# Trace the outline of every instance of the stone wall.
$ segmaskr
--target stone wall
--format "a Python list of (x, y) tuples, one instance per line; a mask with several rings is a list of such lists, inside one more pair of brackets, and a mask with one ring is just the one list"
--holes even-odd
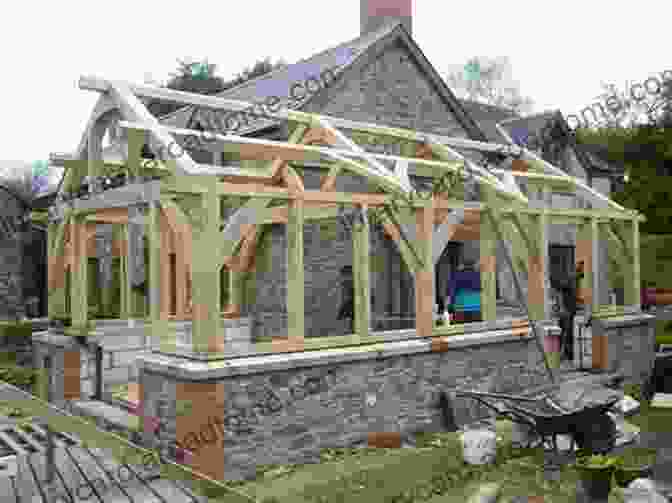
[[(0, 223), (0, 319), (6, 319), (13, 318), (15, 314), (22, 316), (25, 312), (23, 301), (23, 283), (24, 279), (21, 241), (11, 228)], [(4, 190), (0, 190), (0, 216), (5, 220), (12, 220), (22, 215), (23, 208), (20, 202)]]
[[(455, 347), (444, 353), (431, 353), (427, 342), (418, 340), (385, 344), (386, 350), (372, 348), (368, 354), (343, 352), (342, 356), (326, 356), (326, 352), (286, 355), (284, 363), (270, 355), (263, 371), (260, 357), (229, 362), (226, 368), (244, 375), (217, 376), (212, 370), (201, 375), (198, 381), (222, 399), (221, 406), (213, 413), (220, 425), (218, 444), (223, 448), (221, 469), (227, 478), (240, 478), (252, 475), (257, 464), (310, 462), (316, 460), (320, 448), (359, 445), (373, 432), (397, 432), (404, 436), (417, 431), (438, 431), (444, 428), (438, 393), (463, 388), (515, 393), (548, 382), (532, 339), (512, 335), (508, 332), (485, 335), (454, 336)], [(185, 432), (182, 415), (191, 422), (183, 406), (179, 390), (187, 386), (185, 376), (172, 375), (168, 365), (180, 364), (173, 359), (153, 354), (140, 358), (140, 378), (144, 415), (162, 418), (162, 425), (158, 432), (144, 430), (144, 439), (150, 445), (163, 445), (168, 450), (178, 442), (189, 449), (189, 435), (178, 438), (177, 431)], [(454, 399), (457, 423), (463, 424), (488, 415), (487, 410), (463, 399)], [(201, 417), (202, 428), (209, 431), (208, 417)], [(255, 360), (256, 369), (248, 368), (245, 360)], [(192, 362), (188, 368), (198, 368)]]

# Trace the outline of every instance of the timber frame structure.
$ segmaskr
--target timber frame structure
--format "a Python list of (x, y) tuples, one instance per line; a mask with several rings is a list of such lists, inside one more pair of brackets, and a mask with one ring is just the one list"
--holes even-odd
[[(130, 286), (128, 268), (129, 248), (128, 225), (137, 222), (146, 224), (148, 241), (149, 327), (162, 352), (176, 353), (176, 337), (170, 321), (192, 320), (192, 357), (223, 360), (241, 355), (226, 352), (220, 319), (240, 317), (240, 277), (253, 267), (257, 242), (263, 225), (277, 222), (287, 224), (287, 290), (288, 334), (255, 345), (257, 354), (376, 343), (388, 340), (389, 334), (371, 334), (369, 227), (367, 217), (353, 231), (356, 326), (352, 336), (304, 339), (304, 291), (303, 222), (310, 219), (335, 218), (341, 204), (353, 205), (364, 215), (373, 208), (380, 208), (385, 232), (395, 243), (416, 284), (416, 337), (430, 338), (433, 352), (450, 350), (449, 336), (465, 332), (465, 326), (434, 327), (434, 268), (449, 240), (480, 238), (483, 330), (495, 326), (495, 246), (509, 240), (513, 252), (505, 254), (522, 298), (517, 278), (522, 271), (528, 274), (527, 310), (530, 318), (511, 322), (512, 335), (525, 335), (550, 318), (547, 275), (548, 224), (577, 224), (577, 259), (587, 265), (581, 294), (595, 318), (640, 312), (639, 222), (645, 220), (639, 213), (626, 209), (523, 148), (440, 136), (295, 111), (278, 111), (270, 115), (293, 126), (288, 142), (273, 141), (167, 127), (150, 114), (140, 98), (158, 99), (216, 110), (240, 111), (250, 107), (249, 103), (91, 77), (81, 77), (79, 87), (101, 94), (74, 157), (52, 155), (52, 163), (66, 167), (59, 195), (80, 190), (88, 176), (89, 194), (65, 202), (60, 196), (47, 215), (35, 213), (34, 218), (49, 222), (48, 260), (49, 318), (72, 318), (65, 335), (88, 336), (95, 327), (89, 318), (87, 261), (96, 224), (105, 223), (117, 226), (112, 254), (121, 259), (119, 319), (143, 318), (145, 309)], [(69, 415), (46, 403), (46, 391), (40, 397), (17, 397), (15, 405), (42, 419), (52, 428), (70, 431), (130, 462), (138, 462), (154, 454), (112, 433), (98, 430), (94, 424)], [(480, 202), (451, 199), (442, 194), (408, 199), (408, 204), (390, 205), (393, 198), (413, 192), (409, 175), (438, 178), (449, 172), (464, 172), (480, 184)], [(180, 135), (202, 138), (213, 151), (235, 154), (242, 160), (264, 160), (265, 167), (238, 167), (197, 164), (187, 152), (152, 160), (142, 158), (145, 144), (154, 152), (166, 152)], [(625, 305), (616, 308), (598, 305), (599, 240), (608, 242), (610, 255), (625, 280)], [(369, 153), (341, 131), (396, 139), (402, 146), (403, 157)], [(367, 178), (379, 188), (379, 194), (334, 191), (338, 174), (348, 171)], [(306, 190), (295, 166), (304, 161), (324, 163), (327, 169), (319, 190)], [(113, 125), (126, 132), (118, 136), (125, 154), (122, 162), (102, 161), (102, 138)], [(549, 200), (554, 187), (581, 196), (587, 209), (560, 210), (550, 207)], [(499, 166), (487, 169), (462, 156), (456, 149), (496, 153), (507, 157)], [(103, 191), (95, 179), (108, 171), (125, 171), (129, 184)], [(204, 477), (181, 465), (165, 461), (163, 473), (184, 480)], [(221, 268), (230, 270), (231, 299), (224, 310), (220, 304)], [(228, 220), (223, 219), (222, 201), (242, 197), (243, 202)], [(409, 226), (415, 226), (415, 240), (409, 239)], [(517, 182), (526, 180), (527, 197)], [(109, 299), (103, 299), (104, 314)]]
[[(393, 239), (415, 281), (417, 337), (429, 337), (458, 333), (462, 327), (434, 327), (434, 267), (447, 243), (464, 235), (480, 238), (483, 319), (487, 323), (495, 320), (495, 254), (498, 238), (512, 242), (514, 272), (528, 273), (528, 308), (532, 321), (550, 320), (546, 271), (547, 227), (549, 223), (577, 224), (577, 258), (587, 265), (582, 296), (595, 316), (640, 310), (639, 222), (645, 217), (623, 207), (524, 148), (451, 138), (295, 111), (278, 111), (270, 117), (287, 121), (293, 128), (287, 143), (163, 126), (147, 109), (140, 98), (160, 99), (217, 111), (241, 111), (250, 103), (92, 77), (81, 77), (79, 87), (101, 94), (74, 157), (52, 156), (52, 161), (67, 168), (60, 192), (77, 191), (87, 179), (94, 181), (106, 170), (126, 171), (128, 185), (103, 191), (97, 183), (90, 183), (88, 197), (55, 204), (49, 215), (49, 318), (71, 316), (71, 335), (86, 335), (90, 329), (87, 301), (87, 258), (91, 253), (91, 239), (98, 223), (117, 225), (114, 254), (122, 258), (120, 319), (144, 316), (128, 283), (128, 222), (145, 222), (149, 246), (149, 320), (152, 334), (160, 336), (162, 350), (175, 351), (175, 339), (168, 327), (171, 320), (193, 320), (193, 353), (223, 356), (220, 317), (239, 317), (240, 277), (254, 265), (255, 249), (262, 224), (279, 222), (287, 225), (288, 246), (287, 305), (289, 333), (265, 349), (259, 343), (259, 352), (294, 351), (329, 346), (329, 341), (304, 341), (303, 221), (336, 217), (339, 205), (350, 204), (363, 212), (380, 207), (386, 234)], [(353, 234), (356, 330), (350, 338), (339, 337), (338, 346), (380, 341), (370, 330), (368, 222)], [(481, 202), (466, 202), (435, 194), (428, 198), (414, 198), (409, 175), (437, 178), (461, 171), (476, 180), (481, 188)], [(598, 239), (607, 239), (611, 257), (625, 278), (625, 308), (607, 309), (596, 302)], [(184, 148), (174, 156), (176, 137), (199, 137), (214, 151), (236, 154), (242, 160), (266, 160), (264, 168), (198, 165)], [(399, 141), (404, 157), (369, 153), (340, 130)], [(379, 188), (379, 194), (334, 192), (335, 178), (345, 170), (367, 178)], [(102, 159), (102, 138), (113, 125), (120, 129), (126, 161), (106, 164)], [(324, 163), (328, 169), (319, 190), (307, 190), (293, 166), (306, 161)], [(555, 188), (579, 194), (590, 209), (559, 210), (550, 207), (550, 193)], [(463, 157), (455, 148), (508, 155), (500, 166), (487, 169)], [(222, 267), (230, 270), (230, 303), (223, 311), (219, 305)], [(222, 219), (222, 202), (228, 198), (242, 198), (244, 202), (227, 221)], [(142, 158), (144, 145), (163, 154), (156, 161)], [(391, 209), (390, 201), (400, 196), (408, 202), (407, 207)], [(526, 180), (529, 198), (520, 190), (518, 179)], [(415, 243), (408, 238), (408, 225), (415, 225)], [(270, 208), (272, 201), (287, 202)], [(393, 163), (393, 171), (382, 162)]]

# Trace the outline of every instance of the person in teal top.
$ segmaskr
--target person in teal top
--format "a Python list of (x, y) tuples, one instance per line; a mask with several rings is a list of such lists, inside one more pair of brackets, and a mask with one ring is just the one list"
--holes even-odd
[(458, 269), (449, 279), (446, 303), (448, 312), (454, 315), (455, 321), (471, 322), (474, 321), (481, 321), (481, 293), (480, 272), (476, 270), (474, 261), (465, 260), (460, 265)]

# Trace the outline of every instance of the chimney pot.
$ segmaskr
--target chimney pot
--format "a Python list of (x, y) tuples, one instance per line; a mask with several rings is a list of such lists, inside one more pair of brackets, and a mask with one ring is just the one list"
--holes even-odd
[(377, 29), (387, 22), (401, 22), (410, 35), (412, 33), (412, 0), (360, 0), (361, 14), (361, 35)]

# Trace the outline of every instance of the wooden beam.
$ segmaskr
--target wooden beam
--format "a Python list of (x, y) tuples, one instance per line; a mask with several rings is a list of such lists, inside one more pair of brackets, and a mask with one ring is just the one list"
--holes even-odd
[(362, 221), (355, 221), (353, 224), (353, 267), (355, 319), (355, 333), (360, 337), (366, 337), (370, 334), (371, 326), (371, 302), (370, 279), (370, 231), (366, 205), (361, 208), (362, 214)]
[[(63, 236), (67, 222), (54, 222), (49, 224), (48, 229), (48, 268), (47, 272), (48, 282), (48, 318), (54, 318), (65, 313), (65, 297), (68, 293), (65, 288), (66, 284), (65, 280), (66, 274), (66, 262), (63, 250)], [(56, 244), (60, 241), (60, 247)]]
[(630, 225), (630, 229), (625, 228), (629, 233), (631, 237), (629, 246), (632, 251), (632, 257), (628, 261), (628, 265), (627, 272), (625, 276), (624, 288), (625, 304), (627, 305), (636, 306), (637, 310), (641, 310), (641, 286), (640, 251), (640, 243), (639, 222), (637, 219), (633, 219)]
[(71, 288), (72, 326), (75, 329), (86, 329), (88, 324), (88, 303), (87, 294), (88, 290), (87, 275), (86, 236), (86, 232), (85, 225), (81, 217), (74, 217), (71, 223), (71, 231), (73, 262), (73, 278)]
[(150, 181), (150, 182), (134, 184), (107, 190), (101, 193), (93, 195), (87, 199), (77, 199), (73, 201), (73, 207), (75, 214), (79, 215), (90, 214), (103, 210), (114, 208), (124, 208), (139, 204), (146, 204), (158, 200), (160, 196), (161, 186), (161, 180)]
[(305, 331), (304, 324), (305, 320), (304, 291), (304, 251), (303, 228), (304, 223), (303, 212), (303, 200), (298, 199), (290, 202), (289, 220), (287, 226), (287, 302), (288, 324), (288, 338), (289, 346), (295, 348), (303, 348)]
[[(483, 321), (494, 321), (496, 317), (496, 262), (497, 240), (494, 228), (489, 219), (481, 219), (480, 226), (480, 263), (481, 295), (481, 314)], [(490, 207), (496, 206), (496, 195), (493, 189), (489, 187), (481, 187), (481, 195), (484, 202)]]
[(174, 240), (171, 235), (172, 233), (164, 212), (158, 207), (158, 212), (160, 239), (161, 246), (159, 255), (160, 283), (160, 318), (167, 320), (171, 312), (171, 302), (173, 295), (172, 290), (173, 286), (170, 255), (174, 252)]
[(402, 233), (400, 229), (399, 223), (385, 212), (380, 212), (382, 222), (385, 233), (394, 241), (407, 268), (410, 274), (414, 277), (420, 265), (416, 250), (412, 247), (407, 238)]
[(192, 334), (193, 350), (199, 352), (211, 352), (221, 350), (222, 344), (220, 316), (220, 268), (217, 263), (219, 246), (219, 229), (221, 217), (216, 178), (205, 181), (209, 192), (202, 197), (202, 205), (197, 213), (192, 216), (193, 239), (192, 286), (193, 310), (193, 329)]
[(535, 196), (533, 203), (536, 208), (540, 209), (540, 213), (535, 217), (531, 219), (531, 229), (529, 237), (531, 241), (536, 241), (535, 254), (530, 256), (529, 264), (528, 289), (528, 300), (530, 315), (534, 321), (541, 321), (550, 319), (550, 300), (549, 289), (550, 281), (548, 277), (548, 217), (546, 211), (550, 204), (551, 193), (547, 186), (540, 189)]
[(336, 180), (337, 177), (341, 172), (344, 168), (343, 163), (335, 163), (329, 170), (328, 174), (323, 178), (321, 185), (320, 190), (327, 192), (335, 190)]
[(593, 252), (592, 243), (593, 240), (592, 235), (593, 231), (591, 223), (593, 219), (587, 219), (577, 228), (576, 253), (576, 259), (577, 265), (582, 262), (584, 263), (584, 278), (580, 290), (580, 296), (583, 300), (586, 306), (586, 313), (589, 309), (589, 305), (593, 305), (593, 261), (592, 256)]
[[(316, 123), (316, 119), (323, 119), (336, 128), (365, 132), (380, 136), (386, 136), (419, 142), (429, 141), (450, 144), (458, 148), (463, 148), (516, 155), (521, 152), (521, 148), (514, 144), (500, 144), (470, 140), (462, 138), (453, 138), (367, 123), (357, 122), (335, 117), (314, 114), (293, 110), (281, 109), (276, 112), (267, 111), (267, 117), (286, 120), (312, 126)], [(220, 110), (243, 111), (251, 108), (253, 104), (248, 102), (223, 98), (215, 96), (190, 93), (159, 87), (122, 82), (110, 81), (93, 76), (82, 76), (79, 80), (79, 88), (104, 93), (108, 91), (115, 85), (121, 85), (137, 96), (152, 98), (205, 107), (209, 109)]]
[(432, 244), (433, 234), (434, 208), (431, 199), (425, 208), (416, 209), (417, 243), (422, 263), (415, 275), (416, 332), (419, 337), (431, 337), (433, 333), (433, 314), (435, 309), (434, 274), (433, 249)]
[(157, 203), (150, 203), (146, 220), (146, 225), (149, 253), (149, 263), (145, 265), (149, 270), (148, 278), (149, 316), (151, 324), (150, 332), (154, 341), (160, 341), (160, 345), (162, 349), (167, 351), (174, 350), (175, 346), (175, 340), (169, 342), (167, 334), (163, 329), (167, 329), (167, 323), (161, 323), (167, 321), (168, 313), (162, 311), (161, 292), (166, 286), (162, 284), (162, 265), (161, 263), (163, 242), (161, 232), (160, 212)]
[[(307, 132), (308, 126), (304, 124), (297, 124), (294, 128), (288, 139), (288, 143), (292, 143), (297, 144), (302, 141)], [(269, 169), (271, 178), (276, 178), (277, 174), (281, 172), (282, 167), (286, 164), (285, 160), (278, 158), (272, 160), (269, 164)]]

